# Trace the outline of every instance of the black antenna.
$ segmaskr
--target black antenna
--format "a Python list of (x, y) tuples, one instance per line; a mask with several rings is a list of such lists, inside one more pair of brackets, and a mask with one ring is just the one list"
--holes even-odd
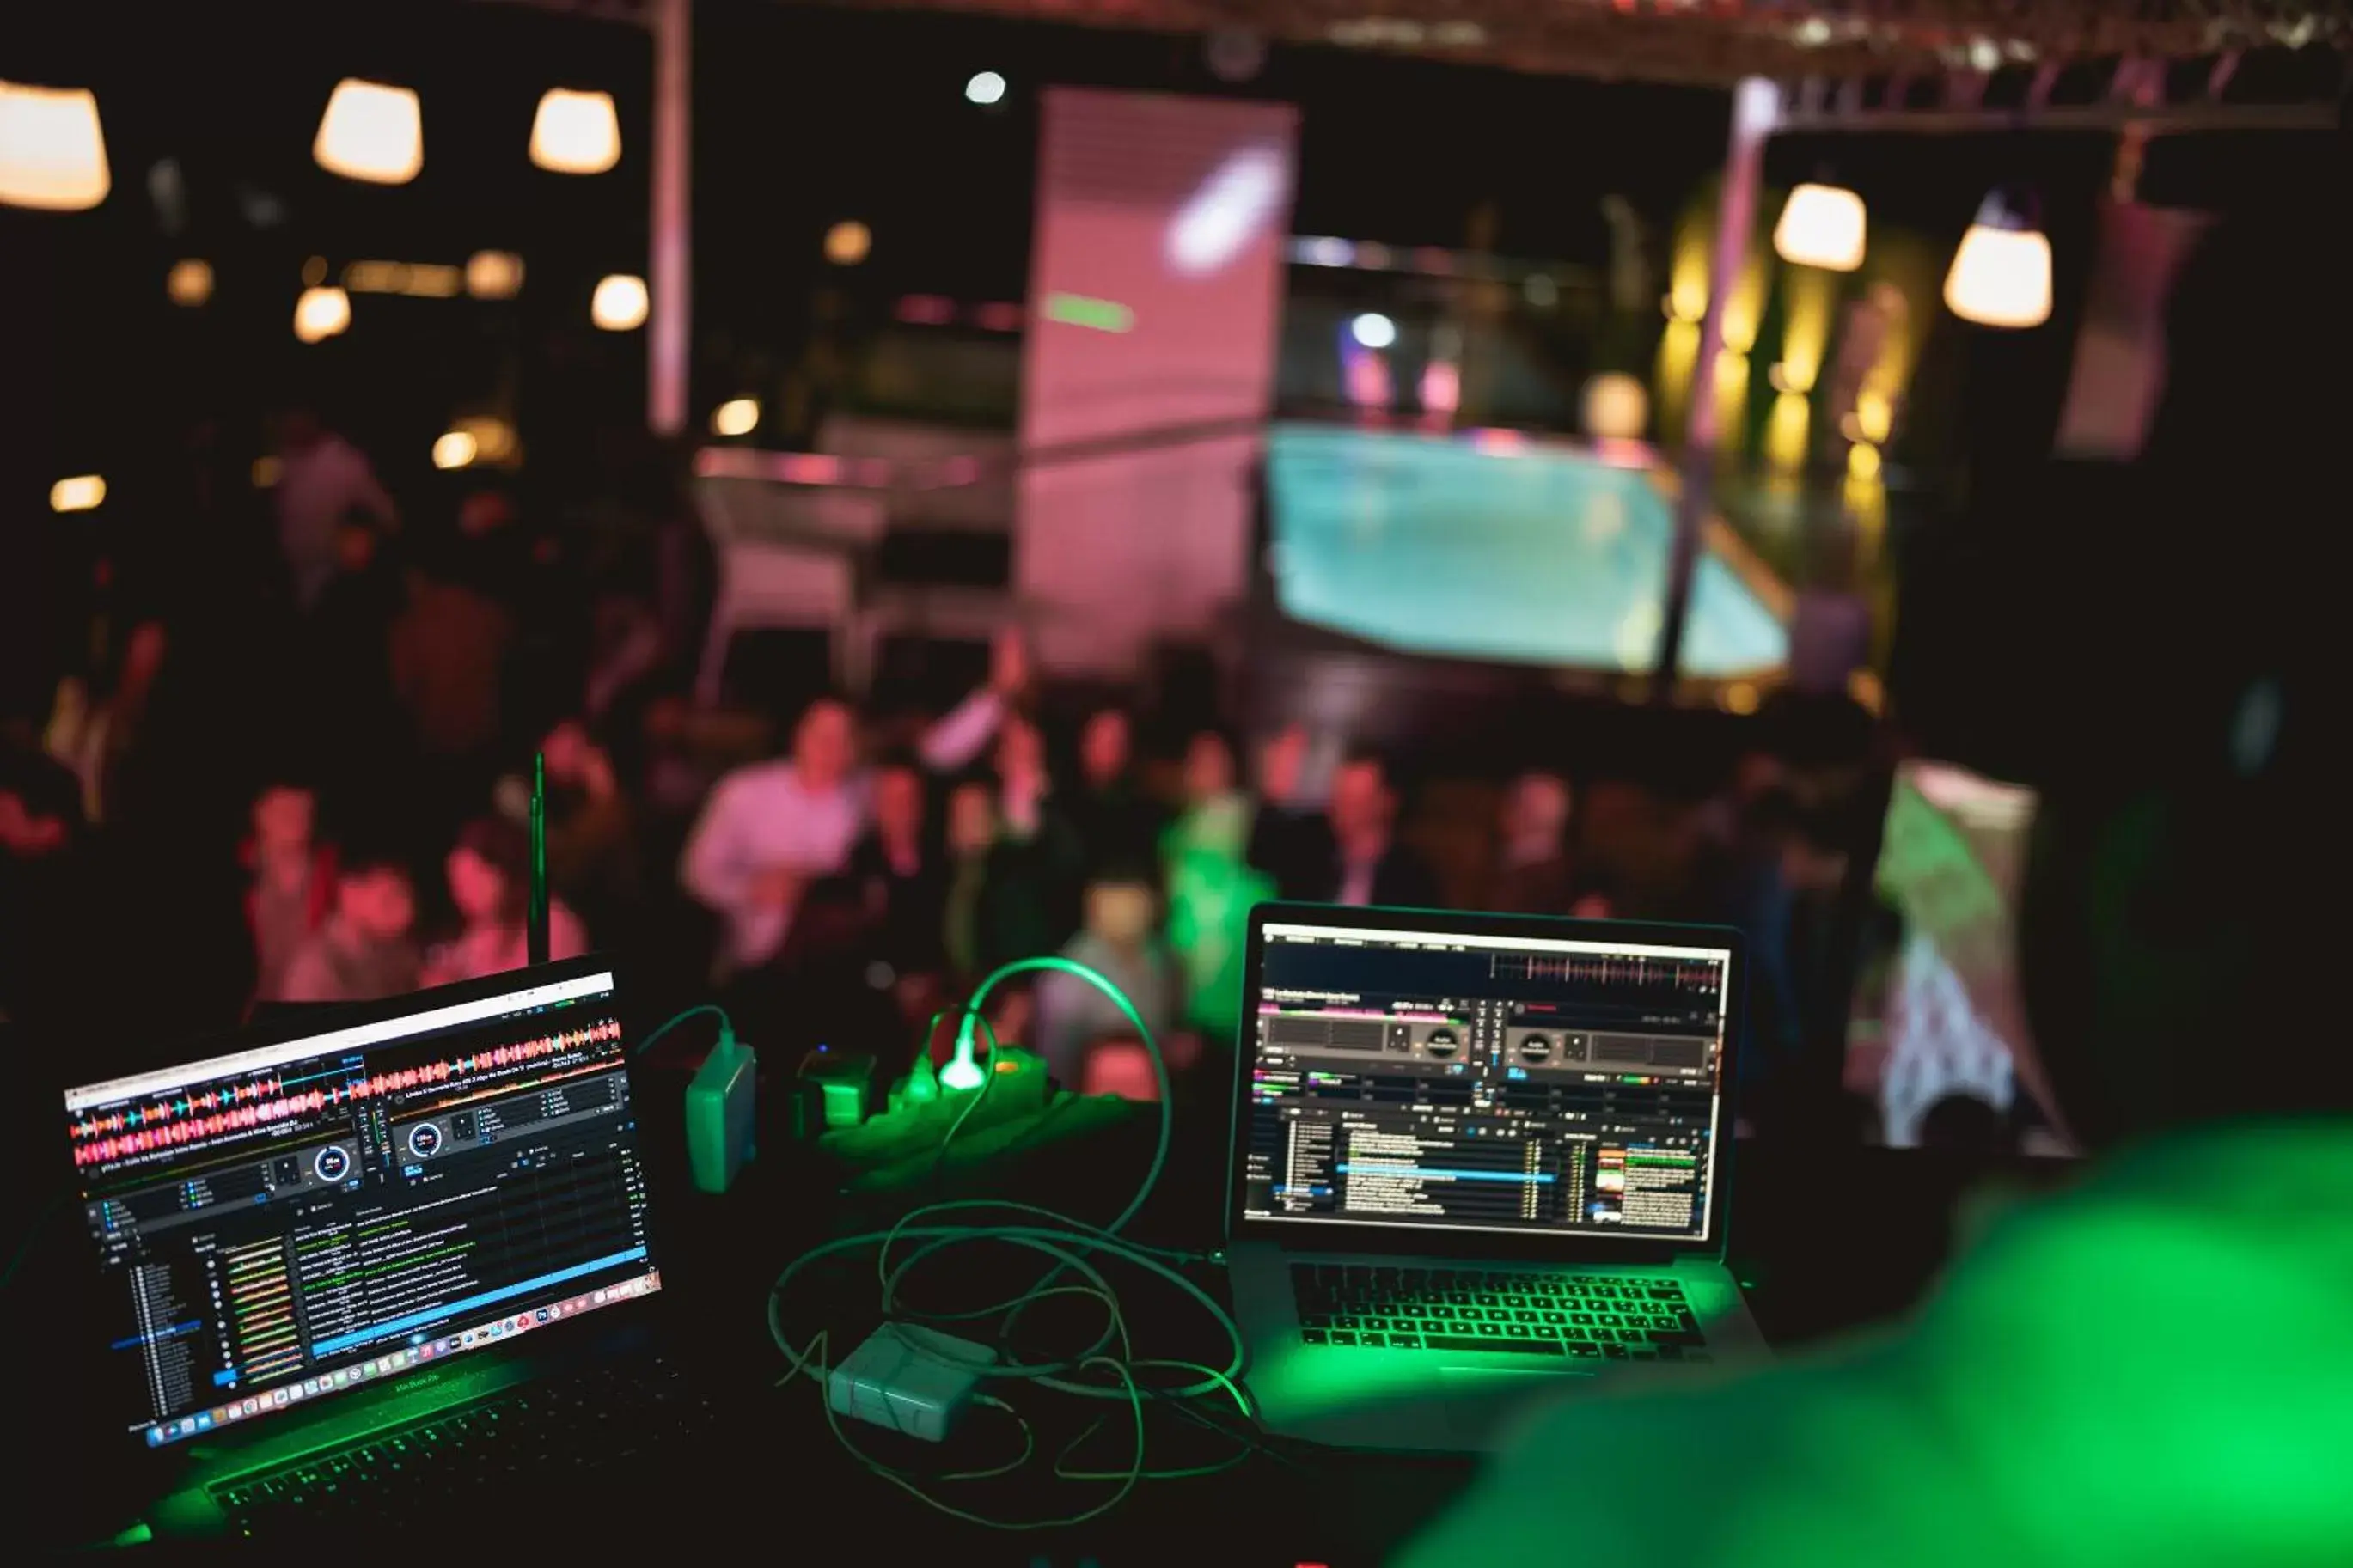
[(537, 752), (534, 757), (534, 770), (530, 806), (531, 875), (526, 930), (528, 963), (534, 965), (548, 963), (551, 948), (545, 829), (544, 754)]

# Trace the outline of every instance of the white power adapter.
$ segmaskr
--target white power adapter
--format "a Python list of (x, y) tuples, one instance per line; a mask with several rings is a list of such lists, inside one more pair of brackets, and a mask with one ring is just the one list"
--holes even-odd
[(977, 1372), (956, 1363), (989, 1364), (997, 1359), (992, 1349), (915, 1325), (885, 1324), (828, 1373), (828, 1395), (831, 1407), (840, 1414), (928, 1441), (943, 1441), (981, 1381)]

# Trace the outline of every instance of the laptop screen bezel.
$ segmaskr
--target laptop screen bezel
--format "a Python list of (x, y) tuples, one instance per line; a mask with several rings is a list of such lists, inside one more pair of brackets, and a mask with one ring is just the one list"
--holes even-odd
[[(237, 1030), (200, 1037), (171, 1049), (167, 1061), (136, 1071), (61, 1087), (60, 1109), (77, 1095), (129, 1085), (163, 1072), (206, 1078), (244, 1054), (301, 1045), (344, 1031), (600, 975), (611, 976), (605, 994), (629, 1048), (642, 1035), (642, 1023), (628, 1006), (623, 965), (608, 955), (590, 954), (377, 1001), (290, 1008)], [(215, 1449), (269, 1438), (359, 1410), (375, 1399), (407, 1386), (407, 1378), (396, 1376), (347, 1389), (261, 1420), (216, 1430), (205, 1440)], [(642, 1318), (659, 1298), (649, 1294), (523, 1335), (473, 1348), (448, 1364), (460, 1370), (529, 1348), (556, 1350), (586, 1336), (591, 1326), (607, 1331)], [(105, 1430), (124, 1440), (110, 1458), (139, 1465), (180, 1468), (195, 1450), (185, 1443), (142, 1443), (129, 1419), (103, 1412)], [(72, 1165), (70, 1139), (60, 1146), (69, 1173), (73, 1243), (82, 1250), (86, 1278), (102, 1289), (108, 1278), (82, 1224), (82, 1172)], [(660, 1221), (648, 1214), (645, 1268), (653, 1273), (663, 1267)], [(632, 1058), (625, 1053), (622, 1067), (635, 1104), (638, 1089)], [(96, 1359), (91, 1344), (76, 1347), (82, 1357)]]
[[(1731, 927), (1280, 902), (1258, 905), (1250, 915), (1240, 1030), (1237, 1036), (1227, 1173), (1226, 1231), (1227, 1241), (1277, 1241), (1288, 1251), (1389, 1252), (1482, 1260), (1546, 1262), (1657, 1262), (1696, 1257), (1723, 1258), (1726, 1245), (1738, 1062), (1746, 1031), (1746, 943), (1741, 932)], [(1704, 1236), (1629, 1238), (1586, 1231), (1457, 1230), (1425, 1223), (1285, 1220), (1246, 1215), (1250, 1072), (1257, 1051), (1256, 1021), (1261, 1003), (1265, 946), (1270, 925), (1299, 925), (1614, 944), (1704, 948), (1727, 954), (1723, 1028), (1706, 1232)]]

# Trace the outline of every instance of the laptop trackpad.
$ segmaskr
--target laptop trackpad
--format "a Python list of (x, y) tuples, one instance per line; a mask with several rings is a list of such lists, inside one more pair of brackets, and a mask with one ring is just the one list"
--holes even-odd
[(1449, 1429), (1457, 1441), (1480, 1445), (1492, 1438), (1532, 1406), (1565, 1390), (1571, 1381), (1593, 1375), (1581, 1368), (1498, 1367), (1447, 1365), (1439, 1369)]

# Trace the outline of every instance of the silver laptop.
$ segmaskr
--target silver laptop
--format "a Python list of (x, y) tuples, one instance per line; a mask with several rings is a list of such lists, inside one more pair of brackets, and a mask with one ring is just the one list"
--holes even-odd
[(512, 1405), (518, 1389), (587, 1367), (612, 1373), (598, 1397), (617, 1408), (631, 1376), (652, 1375), (657, 1268), (613, 963), (591, 956), (345, 1009), (286, 1013), (234, 1037), (219, 1053), (66, 1091), (63, 1108), (82, 1215), (94, 1247), (110, 1318), (90, 1327), (107, 1351), (106, 1392), (121, 1426), (120, 1502), (164, 1537), (363, 1531), (356, 1510), (438, 1507), (456, 1474), (489, 1461), (529, 1468), (533, 1487), (606, 1458), (566, 1445), (578, 1423), (538, 1420)]
[(1734, 1085), (1744, 983), (1743, 937), (1732, 929), (1269, 903), (1251, 914), (1228, 1198), (1229, 1264), (1251, 1394), (1270, 1431), (1343, 1446), (1468, 1451), (1490, 1447), (1530, 1398), (1588, 1380), (1674, 1378), (1764, 1348), (1724, 1258)]

